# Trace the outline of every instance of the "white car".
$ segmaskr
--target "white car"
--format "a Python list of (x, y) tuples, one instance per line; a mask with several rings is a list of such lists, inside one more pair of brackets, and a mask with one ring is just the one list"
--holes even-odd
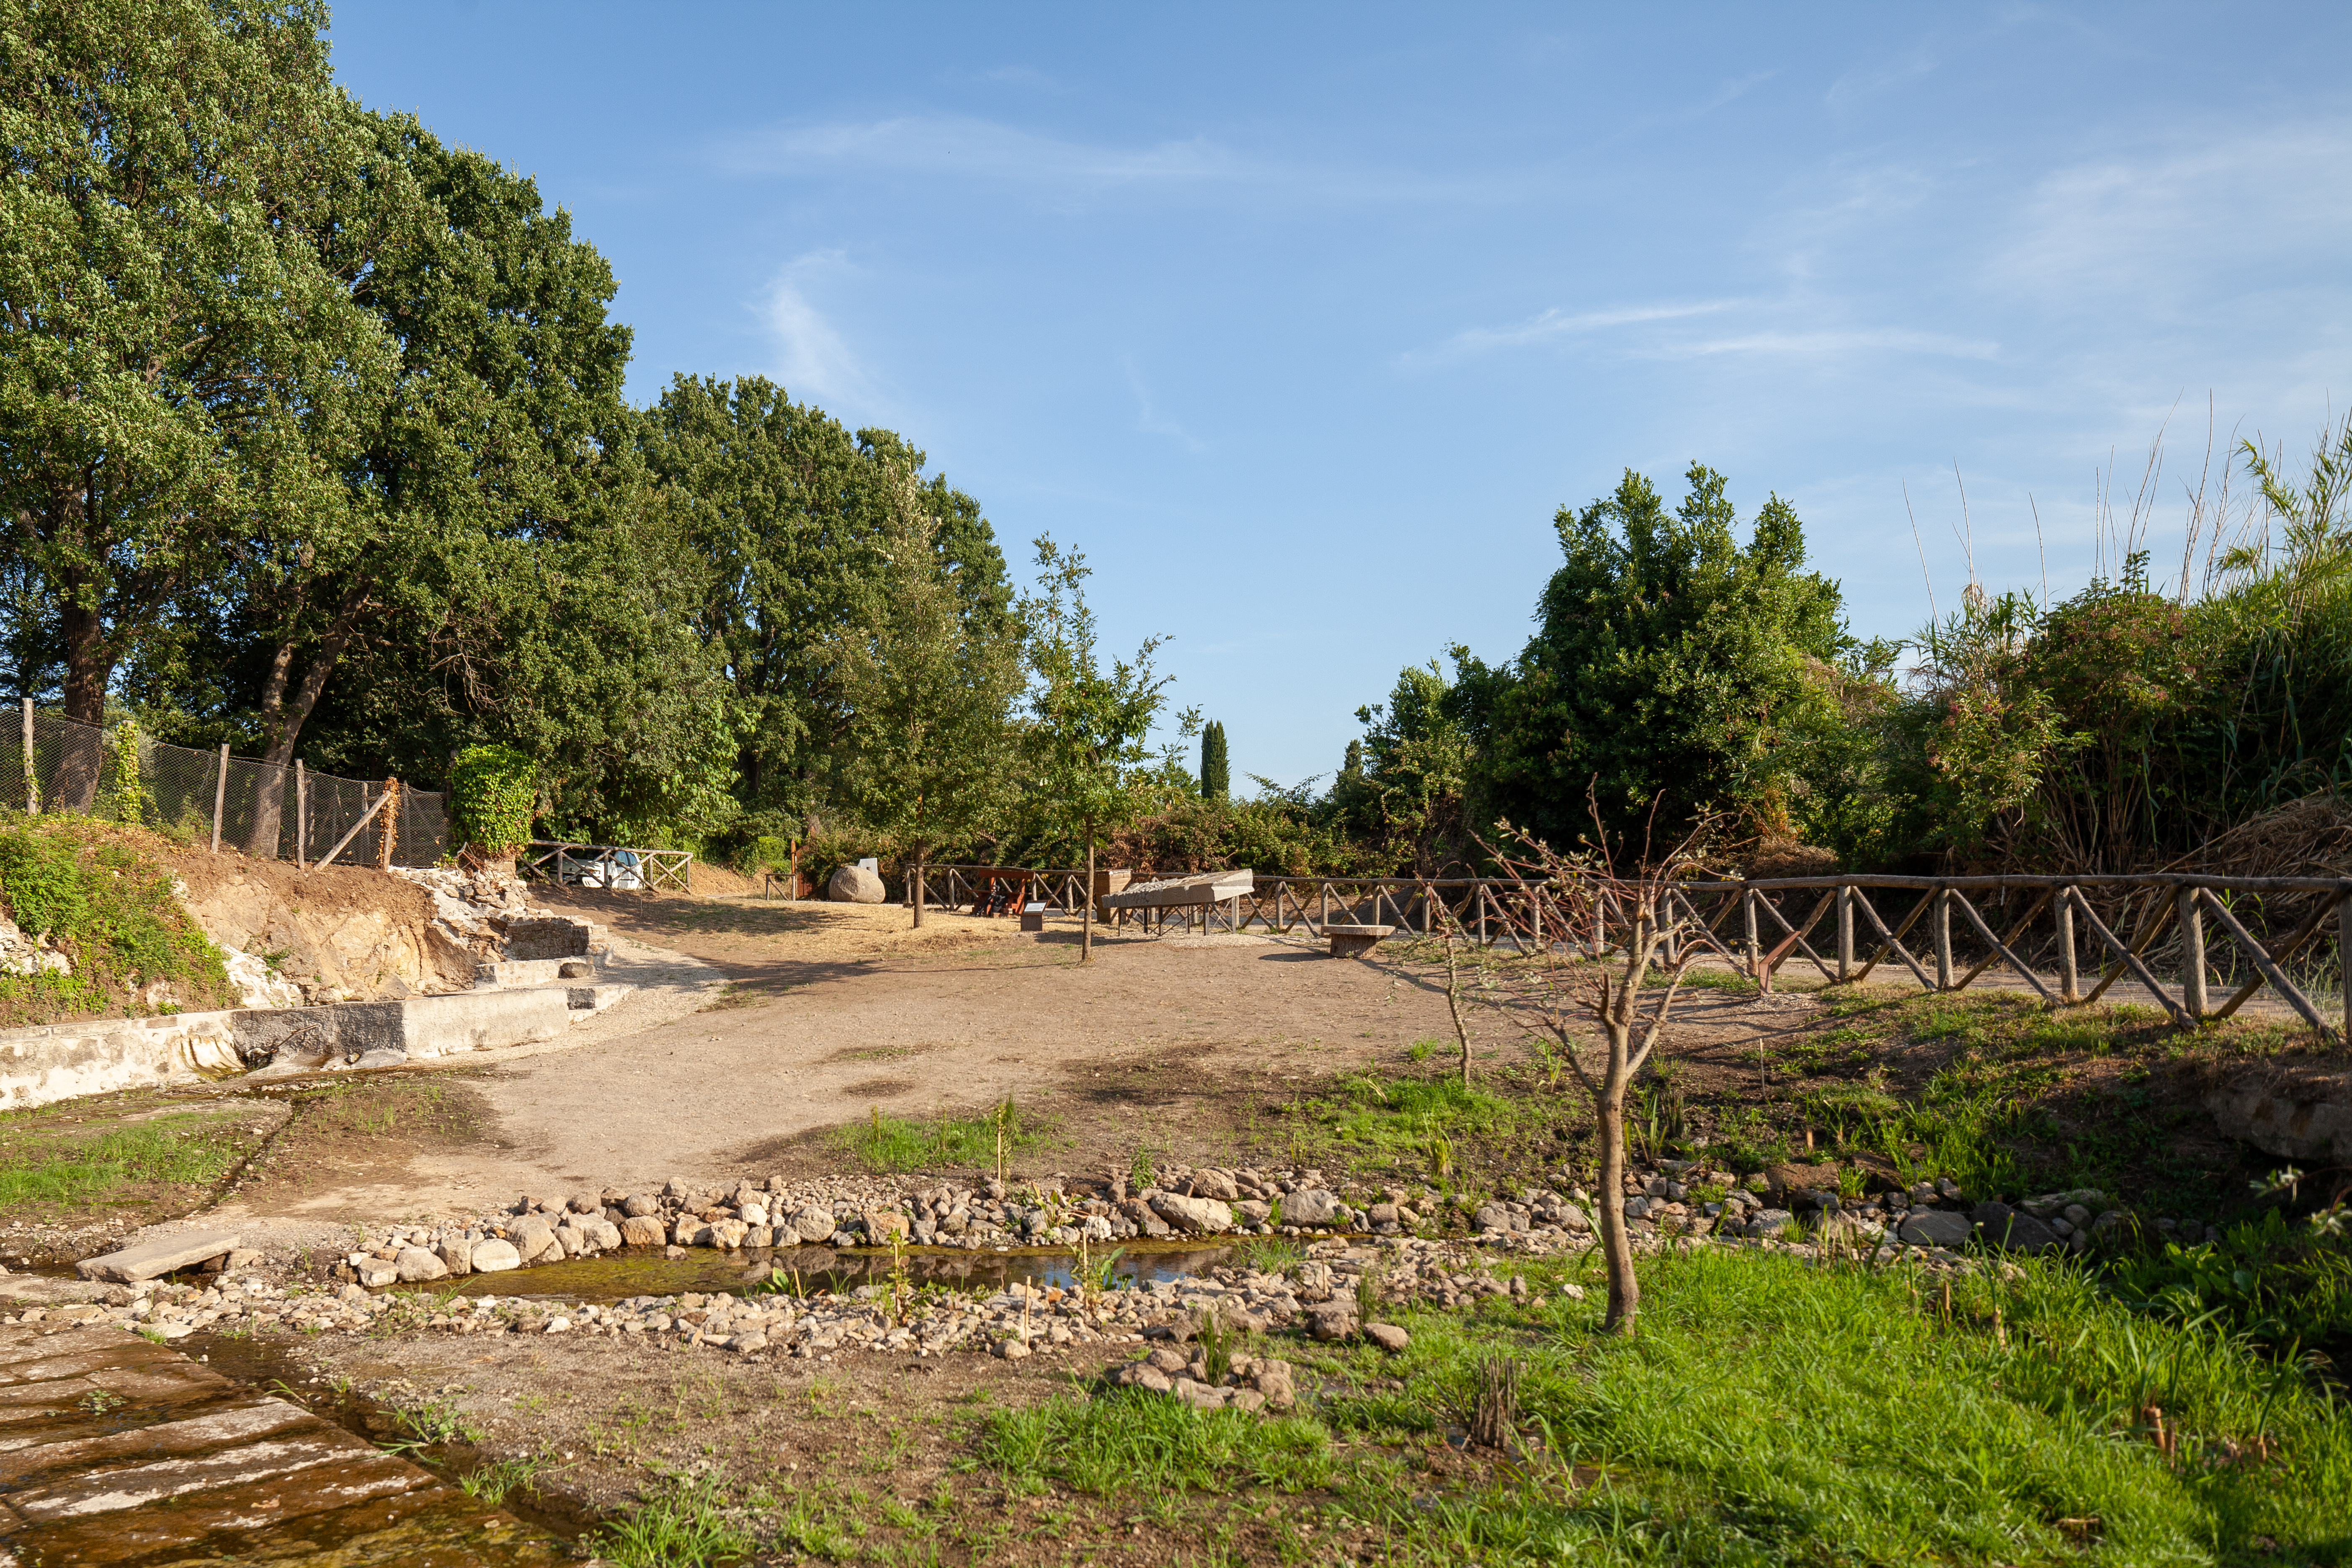
[(569, 885), (620, 890), (641, 889), (644, 886), (638, 856), (631, 850), (618, 849), (592, 859), (571, 856), (565, 857), (562, 880)]

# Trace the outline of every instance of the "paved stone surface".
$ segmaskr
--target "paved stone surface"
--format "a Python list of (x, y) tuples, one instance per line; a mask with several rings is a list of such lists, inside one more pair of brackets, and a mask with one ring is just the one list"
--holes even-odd
[(571, 1560), (562, 1544), (294, 1405), (239, 1386), (173, 1352), (113, 1328), (55, 1328), (44, 1323), (0, 1324), (0, 1562), (119, 1565), (258, 1560), (287, 1566), (413, 1564), (425, 1568), (553, 1564)]

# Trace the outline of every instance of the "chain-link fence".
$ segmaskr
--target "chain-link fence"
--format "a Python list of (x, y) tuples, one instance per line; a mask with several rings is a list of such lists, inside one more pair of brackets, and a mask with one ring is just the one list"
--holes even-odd
[[(334, 849), (340, 863), (374, 864), (385, 858), (382, 800), (386, 783), (354, 780), (157, 742), (127, 723), (109, 729), (81, 723), (52, 711), (20, 707), (8, 742), (0, 745), (0, 799), (10, 811), (75, 812), (149, 826), (192, 845), (238, 849), (254, 856), (314, 863)], [(400, 786), (388, 863), (413, 867), (436, 865), (450, 851), (445, 795)]]

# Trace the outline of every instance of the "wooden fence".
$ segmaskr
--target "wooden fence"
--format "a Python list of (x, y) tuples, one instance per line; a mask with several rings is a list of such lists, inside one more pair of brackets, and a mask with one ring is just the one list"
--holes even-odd
[(692, 853), (687, 851), (553, 841), (530, 841), (517, 867), (523, 876), (543, 878), (558, 884), (586, 885), (611, 889), (635, 877), (638, 890), (691, 892)]
[[(2054, 1006), (2097, 1002), (2120, 982), (2147, 993), (2179, 1024), (2230, 1017), (2265, 989), (2325, 1035), (2352, 1037), (2352, 879), (2239, 878), (2156, 874), (1973, 877), (1849, 876), (1675, 883), (1668, 901), (1685, 933), (1769, 990), (1784, 964), (1801, 960), (1832, 984), (1859, 983), (1888, 968), (1935, 992), (1962, 991), (1996, 967), (2009, 971)], [(1469, 940), (1518, 949), (1565, 944), (1595, 957), (1614, 950), (1611, 933), (1625, 930), (1627, 884), (1545, 885), (1513, 879), (1259, 876), (1250, 892), (1206, 908), (1134, 911), (1136, 922), (1154, 931), (1179, 919), (1187, 930), (1319, 933), (1326, 924), (1391, 925), (1408, 937), (1442, 935), (1446, 915)], [(1032, 872), (1034, 897), (1064, 914), (1080, 912), (1085, 872), (1060, 868)], [(930, 867), (931, 900), (951, 906), (974, 901), (982, 868)], [(2312, 996), (2332, 977), (2338, 1002), (2332, 1018)]]

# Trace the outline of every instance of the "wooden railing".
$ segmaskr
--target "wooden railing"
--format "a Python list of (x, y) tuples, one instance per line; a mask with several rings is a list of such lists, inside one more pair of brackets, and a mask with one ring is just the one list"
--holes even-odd
[[(592, 869), (597, 880), (591, 885), (612, 889), (634, 871), (638, 890), (691, 892), (692, 853), (688, 851), (553, 841), (530, 841), (517, 868), (526, 877), (541, 877), (559, 884), (579, 884)], [(635, 857), (634, 867), (617, 858), (624, 854)]]
[[(2340, 1039), (2352, 1035), (2352, 879), (2144, 875), (1937, 877), (1867, 875), (1674, 883), (1667, 913), (1684, 923), (1681, 940), (1696, 942), (1769, 990), (1784, 964), (1801, 959), (1832, 984), (1857, 984), (1890, 968), (1933, 992), (1962, 991), (1995, 968), (2010, 971), (2053, 1006), (2096, 1003), (2120, 982), (2146, 992), (2179, 1024), (2228, 1018), (2265, 990), (2315, 1028)], [(1326, 924), (1391, 925), (1404, 938), (1442, 935), (1449, 912), (1455, 930), (1473, 942), (1528, 951), (1538, 944), (1603, 956), (1630, 917), (1627, 883), (1570, 887), (1509, 879), (1258, 876), (1251, 891), (1213, 906), (1120, 913), (1117, 922), (1160, 931), (1177, 920), (1186, 930), (1319, 933)], [(1083, 870), (1037, 870), (1034, 894), (1062, 913), (1079, 912)], [(935, 901), (969, 904), (976, 889), (958, 878), (982, 868), (930, 867)], [(2341, 1001), (2332, 1019), (2311, 995), (2332, 968)]]

